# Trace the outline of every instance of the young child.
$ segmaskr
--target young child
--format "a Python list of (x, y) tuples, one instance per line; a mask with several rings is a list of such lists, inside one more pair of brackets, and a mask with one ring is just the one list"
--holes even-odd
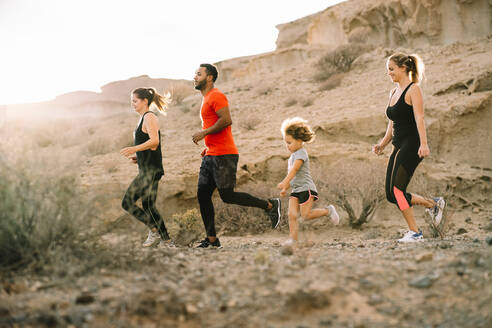
[(282, 123), (281, 130), (286, 147), (291, 153), (288, 163), (288, 174), (277, 186), (280, 191), (280, 196), (285, 196), (289, 187), (293, 187), (290, 196), (288, 213), (290, 237), (285, 244), (290, 245), (295, 244), (298, 240), (298, 225), (297, 218), (300, 211), (301, 216), (301, 220), (312, 220), (322, 216), (330, 216), (332, 222), (337, 226), (340, 222), (340, 218), (334, 206), (330, 205), (325, 208), (313, 209), (313, 204), (318, 198), (317, 189), (310, 174), (308, 153), (304, 147), (304, 143), (310, 143), (314, 141), (315, 135), (304, 119), (297, 117), (287, 119)]

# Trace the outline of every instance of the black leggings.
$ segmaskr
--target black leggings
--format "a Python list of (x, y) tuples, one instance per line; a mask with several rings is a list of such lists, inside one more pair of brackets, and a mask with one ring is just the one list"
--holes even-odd
[[(201, 214), (206, 230), (207, 236), (214, 237), (216, 236), (215, 224), (214, 220), (215, 214), (214, 207), (212, 201), (212, 195), (216, 187), (213, 185), (199, 184), (198, 187), (197, 195), (200, 207)], [(218, 189), (220, 197), (225, 203), (251, 207), (257, 207), (266, 210), (268, 207), (268, 202), (264, 200), (255, 197), (249, 194), (241, 192), (235, 192), (233, 188), (225, 188), (223, 189)]]
[[(147, 225), (150, 229), (157, 228), (162, 238), (165, 240), (169, 239), (169, 236), (162, 218), (155, 206), (159, 181), (162, 177), (162, 173), (151, 173), (147, 174), (140, 172), (130, 185), (127, 190), (122, 201), (122, 207), (128, 212), (140, 221)], [(142, 200), (142, 205), (143, 209), (136, 205), (137, 200), (141, 198)]]
[(399, 147), (395, 146), (389, 160), (387, 170), (385, 188), (387, 200), (392, 203), (396, 204), (401, 211), (408, 209), (411, 205), (412, 194), (406, 192), (406, 189), (416, 168), (422, 160), (418, 155), (418, 150), (420, 146), (420, 141), (413, 137), (404, 140)]

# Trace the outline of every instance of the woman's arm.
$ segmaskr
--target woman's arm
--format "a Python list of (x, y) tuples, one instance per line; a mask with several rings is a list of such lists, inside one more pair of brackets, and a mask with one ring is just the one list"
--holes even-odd
[(420, 147), (418, 151), (418, 155), (422, 158), (428, 156), (430, 153), (427, 142), (426, 130), (424, 118), (424, 114), (423, 97), (422, 92), (419, 86), (414, 84), (409, 90), (411, 102), (413, 109), (414, 115), (416, 122), (420, 140)]
[(137, 152), (146, 150), (150, 149), (152, 150), (156, 150), (159, 144), (159, 123), (157, 118), (154, 114), (150, 115), (145, 115), (143, 124), (143, 129), (149, 136), (149, 140), (141, 144), (135, 146), (127, 147), (123, 148), (120, 152), (123, 156), (128, 157), (133, 154)]

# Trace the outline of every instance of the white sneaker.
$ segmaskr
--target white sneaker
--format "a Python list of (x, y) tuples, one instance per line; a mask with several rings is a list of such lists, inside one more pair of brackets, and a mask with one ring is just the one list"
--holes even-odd
[(297, 241), (291, 238), (287, 239), (284, 243), (283, 241), (282, 246), (295, 246), (297, 243)]
[(331, 220), (335, 225), (339, 225), (340, 221), (340, 218), (334, 206), (335, 205), (330, 205), (326, 208), (329, 210), (329, 215)]
[(446, 205), (446, 203), (443, 197), (433, 197), (433, 199), (436, 203), (437, 204), (433, 207), (428, 209), (426, 209), (426, 211), (431, 217), (437, 227), (440, 223), (442, 219), (444, 208)]
[(156, 246), (160, 243), (161, 239), (159, 234), (156, 230), (156, 232), (154, 232), (151, 230), (149, 230), (148, 236), (146, 240), (142, 245), (144, 247), (152, 247)]
[(421, 231), (417, 232), (415, 232), (411, 230), (410, 230), (405, 233), (405, 235), (400, 239), (398, 239), (398, 242), (403, 243), (407, 243), (420, 242), (424, 241), (423, 235)]

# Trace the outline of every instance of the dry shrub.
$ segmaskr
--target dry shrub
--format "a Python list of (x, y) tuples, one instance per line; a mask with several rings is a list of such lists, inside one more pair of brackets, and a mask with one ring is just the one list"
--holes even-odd
[(302, 106), (304, 107), (308, 107), (312, 105), (314, 101), (313, 98), (307, 98), (302, 101)]
[(334, 50), (329, 52), (319, 59), (315, 66), (317, 70), (317, 72), (314, 77), (315, 81), (319, 82), (327, 80), (332, 75), (349, 71), (354, 60), (362, 54), (367, 52), (373, 49), (373, 47), (368, 45), (357, 43), (350, 43), (352, 44), (341, 45)]
[[(421, 173), (417, 171), (412, 178), (412, 179), (407, 189), (409, 192), (417, 194), (425, 198), (429, 199), (433, 196), (431, 194), (442, 196), (448, 203), (453, 196), (450, 191), (442, 191), (435, 188), (431, 188), (427, 178)], [(444, 238), (448, 231), (449, 233), (451, 220), (454, 213), (449, 211), (449, 204), (446, 205), (442, 218), (438, 226), (435, 222), (434, 222), (428, 213), (424, 213), (424, 219), (429, 229), (431, 236), (435, 238), (437, 237)]]
[(23, 164), (11, 165), (5, 162), (0, 162), (0, 237), (0, 270), (10, 272), (22, 269), (29, 269), (38, 273), (54, 274), (63, 276), (68, 275), (81, 275), (104, 264), (111, 263), (113, 255), (108, 252), (98, 244), (97, 237), (91, 229), (92, 208), (90, 199), (79, 190), (75, 175), (69, 174), (64, 174), (62, 169), (37, 172), (35, 166), (24, 168)]
[(320, 91), (326, 91), (331, 90), (340, 86), (344, 76), (344, 74), (339, 73), (341, 74), (335, 74), (331, 76), (320, 85), (318, 89)]
[(286, 100), (284, 104), (287, 107), (293, 106), (293, 105), (297, 104), (297, 99), (295, 98), (290, 98)]
[(171, 96), (173, 101), (176, 105), (180, 105), (182, 104), (184, 99), (194, 93), (194, 90), (191, 84), (186, 83), (182, 82), (183, 83), (177, 83), (172, 86), (171, 91)]
[(101, 137), (97, 137), (86, 145), (86, 150), (88, 155), (93, 156), (102, 155), (115, 151), (114, 144), (111, 139), (110, 137), (105, 138)]
[(260, 123), (261, 123), (261, 119), (259, 117), (252, 115), (251, 115), (241, 120), (240, 125), (243, 128), (248, 131), (250, 131), (255, 130)]
[(385, 174), (385, 164), (378, 162), (370, 162), (366, 160), (350, 159), (346, 159), (328, 168), (318, 167), (313, 170), (313, 176), (321, 193), (344, 210), (348, 214), (349, 224), (352, 228), (360, 228), (372, 219), (378, 207), (385, 198), (384, 188)]
[[(252, 207), (248, 207), (225, 203), (217, 197), (214, 201), (216, 215), (215, 219), (217, 230), (222, 233), (231, 235), (249, 233), (263, 233), (271, 230), (271, 222), (269, 218), (262, 209)], [(270, 187), (265, 185), (250, 185), (252, 186), (242, 187), (237, 190), (239, 192), (245, 192), (261, 199), (268, 199), (279, 192)], [(285, 220), (283, 220), (284, 226), (285, 224)]]
[(264, 96), (269, 94), (272, 93), (272, 88), (269, 86), (264, 86), (260, 87), (257, 91), (257, 94), (261, 96)]
[(190, 246), (194, 242), (200, 239), (204, 234), (204, 226), (199, 211), (195, 208), (187, 211), (183, 213), (173, 215), (167, 224), (169, 232), (172, 238), (177, 245), (184, 246)]

